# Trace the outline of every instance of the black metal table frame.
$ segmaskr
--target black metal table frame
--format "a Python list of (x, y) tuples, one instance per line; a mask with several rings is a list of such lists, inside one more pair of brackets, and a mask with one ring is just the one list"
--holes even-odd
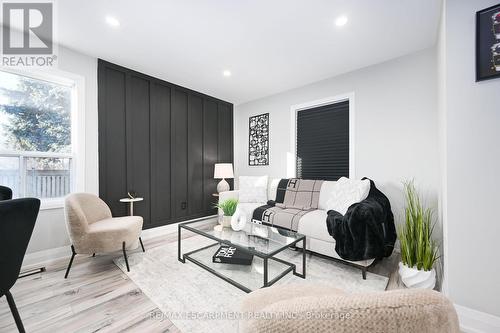
[[(286, 245), (281, 248), (267, 254), (263, 254), (256, 251), (252, 251), (247, 248), (241, 246), (205, 233), (201, 230), (196, 229), (187, 225), (200, 221), (193, 221), (191, 222), (180, 223), (178, 226), (178, 260), (183, 263), (185, 263), (186, 259), (201, 267), (211, 273), (238, 288), (248, 293), (252, 291), (252, 290), (218, 272), (212, 268), (192, 257), (190, 255), (221, 244), (232, 246), (240, 250), (254, 255), (263, 259), (264, 272), (263, 277), (263, 285), (261, 288), (271, 286), (292, 271), (294, 275), (306, 279), (306, 236), (302, 235), (302, 237)], [(181, 243), (181, 229), (184, 229), (216, 241), (216, 243), (182, 254)], [(288, 248), (293, 247), (302, 240), (302, 273), (298, 273), (296, 269), (296, 265), (281, 259), (274, 257), (274, 256)], [(269, 280), (268, 273), (268, 260), (273, 260), (288, 266), (284, 271), (271, 280)]]

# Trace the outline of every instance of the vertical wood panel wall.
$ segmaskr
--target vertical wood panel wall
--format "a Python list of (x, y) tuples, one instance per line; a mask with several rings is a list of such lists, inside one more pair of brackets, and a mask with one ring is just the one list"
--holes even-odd
[(150, 228), (193, 218), (212, 215), (216, 212), (212, 207), (216, 198), (211, 195), (216, 192), (217, 180), (213, 179), (214, 163), (233, 163), (233, 105), (229, 103), (131, 70), (99, 59), (98, 68), (99, 138), (99, 180), (100, 196), (110, 207), (114, 216), (122, 216), (127, 214), (126, 205), (118, 201), (127, 196), (127, 192), (134, 192), (145, 200), (134, 205), (135, 213), (144, 217), (144, 228)]

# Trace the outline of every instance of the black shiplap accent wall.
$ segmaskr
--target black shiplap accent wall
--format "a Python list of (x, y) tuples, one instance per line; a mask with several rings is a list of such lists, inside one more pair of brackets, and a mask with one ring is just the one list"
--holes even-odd
[(98, 64), (99, 152), (99, 178), (100, 196), (110, 207), (114, 216), (122, 216), (127, 214), (127, 206), (117, 200), (127, 196), (127, 191), (134, 191), (139, 196), (144, 197), (144, 201), (135, 204), (134, 209), (136, 214), (144, 217), (144, 229), (198, 217), (215, 214), (213, 207), (217, 181), (213, 179), (214, 164), (220, 162), (233, 162), (233, 104), (188, 89), (99, 59)]
[[(204, 179), (208, 179), (209, 177), (213, 177), (214, 165), (218, 159), (218, 109), (217, 102), (210, 100), (204, 100), (203, 129), (203, 150), (204, 166), (203, 164)], [(204, 209), (208, 211), (213, 211), (213, 197), (211, 197), (211, 193), (216, 193), (217, 182), (204, 182)]]
[(150, 124), (150, 146), (151, 180), (156, 180), (151, 182), (151, 220), (160, 225), (166, 224), (171, 220), (172, 212), (172, 208), (171, 200), (164, 200), (171, 197), (171, 145), (169, 144), (171, 140), (170, 132), (171, 126), (171, 87), (162, 83), (155, 82), (151, 85)]

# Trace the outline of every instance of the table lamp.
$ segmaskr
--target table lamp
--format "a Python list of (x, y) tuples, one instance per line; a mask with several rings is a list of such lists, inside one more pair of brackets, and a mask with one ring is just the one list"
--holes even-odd
[(214, 174), (214, 179), (223, 179), (218, 183), (217, 188), (217, 190), (220, 194), (220, 192), (229, 191), (230, 189), (229, 183), (224, 179), (229, 178), (234, 178), (233, 168), (232, 163), (217, 163), (216, 165), (215, 163)]

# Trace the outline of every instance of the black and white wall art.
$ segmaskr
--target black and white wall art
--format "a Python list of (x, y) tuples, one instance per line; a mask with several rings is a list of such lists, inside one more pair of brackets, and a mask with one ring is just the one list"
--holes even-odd
[(253, 116), (249, 118), (249, 166), (260, 166), (269, 165), (269, 113)]
[(476, 13), (476, 81), (479, 81), (496, 78), (500, 78), (500, 4), (496, 5), (480, 11)]

